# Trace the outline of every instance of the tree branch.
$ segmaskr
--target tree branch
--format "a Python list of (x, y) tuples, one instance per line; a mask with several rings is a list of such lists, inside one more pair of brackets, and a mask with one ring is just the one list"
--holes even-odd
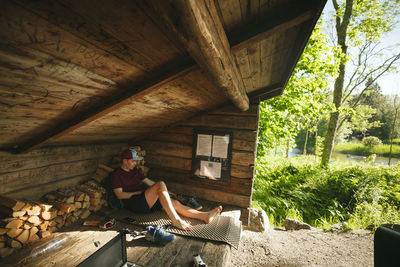
[(345, 12), (344, 13), (343, 17), (342, 22), (339, 27), (338, 38), (338, 40), (339, 44), (344, 45), (345, 45), (346, 39), (346, 34), (348, 26), (350, 22), (351, 14), (352, 16), (353, 4), (353, 0), (346, 0)]
[(339, 6), (337, 2), (337, 0), (332, 0), (333, 5), (335, 10), (336, 18), (336, 28), (337, 34), (340, 30), (341, 22), (340, 20), (340, 17), (337, 15), (340, 7)]
[[(374, 56), (374, 55), (378, 55), (381, 50), (380, 50), (372, 55), (368, 56), (369, 53), (366, 54), (362, 64), (359, 60), (359, 64), (364, 66), (363, 70), (354, 81), (356, 82), (352, 85), (352, 80), (356, 76), (358, 68), (356, 70), (353, 74), (351, 79), (346, 87), (346, 95), (343, 102), (345, 102), (358, 86), (365, 82), (369, 77), (375, 76), (375, 78), (371, 81), (374, 82), (391, 68), (395, 62), (400, 59), (400, 53), (393, 55), (385, 60), (378, 68), (372, 69), (367, 73), (365, 75), (365, 71), (368, 66), (368, 60)], [(378, 46), (374, 46), (370, 51), (374, 50)], [(359, 58), (363, 57), (360, 53)], [(364, 89), (360, 94), (361, 94), (366, 90)], [(348, 89), (351, 85), (351, 89)]]
[[(395, 62), (400, 59), (400, 53), (396, 55), (394, 55), (386, 60), (385, 59), (385, 63), (378, 68), (373, 70), (368, 74), (371, 74), (376, 71), (380, 69), (384, 66), (387, 65), (386, 66), (377, 76), (371, 80), (371, 84), (372, 84), (385, 73), (386, 73)], [(361, 99), (363, 95), (369, 88), (370, 87), (365, 87), (358, 95), (356, 99), (350, 107), (350, 108), (354, 109), (357, 106)], [(342, 126), (344, 122), (345, 121), (350, 117), (349, 115), (345, 115), (340, 121), (338, 125), (337, 130), (339, 130)], [(365, 75), (362, 81), (362, 82), (366, 80), (368, 77), (372, 77), (369, 75)], [(386, 65), (386, 64), (391, 58), (392, 60)]]

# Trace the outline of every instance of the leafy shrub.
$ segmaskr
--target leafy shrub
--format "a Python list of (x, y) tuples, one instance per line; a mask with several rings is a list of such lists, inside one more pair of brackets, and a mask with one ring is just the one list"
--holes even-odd
[(382, 145), (382, 141), (377, 137), (373, 136), (371, 136), (363, 138), (362, 143), (364, 145), (370, 148), (380, 145)]
[(371, 224), (396, 221), (400, 216), (400, 165), (390, 166), (376, 166), (363, 163), (344, 163), (336, 162), (327, 169), (320, 168), (319, 159), (313, 156), (302, 156), (285, 160), (273, 157), (265, 157), (259, 160), (256, 166), (253, 199), (254, 205), (265, 210), (273, 224), (280, 225), (283, 220), (288, 217), (300, 219), (308, 223), (329, 230), (329, 224), (346, 221), (354, 228), (363, 228)]
[(367, 163), (374, 163), (376, 159), (376, 154), (372, 154), (366, 158), (365, 161)]
[(367, 202), (363, 202), (355, 208), (355, 212), (353, 217), (349, 221), (349, 226), (355, 228), (366, 228), (371, 226), (375, 229), (380, 225), (384, 223), (390, 223), (388, 224), (397, 223), (400, 221), (400, 214), (398, 210), (394, 207), (390, 206), (386, 204), (380, 204), (376, 202), (369, 203)]

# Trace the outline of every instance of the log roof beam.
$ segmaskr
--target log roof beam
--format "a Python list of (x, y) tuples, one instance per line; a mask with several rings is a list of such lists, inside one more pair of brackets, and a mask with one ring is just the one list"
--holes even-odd
[(249, 108), (249, 101), (241, 75), (232, 55), (229, 42), (224, 29), (213, 0), (198, 1), (196, 0), (172, 0), (168, 1), (162, 0), (149, 1), (153, 9), (165, 26), (168, 31), (173, 33), (182, 44), (197, 63), (209, 76), (218, 87), (222, 89), (225, 95), (232, 101), (235, 106), (244, 111)]

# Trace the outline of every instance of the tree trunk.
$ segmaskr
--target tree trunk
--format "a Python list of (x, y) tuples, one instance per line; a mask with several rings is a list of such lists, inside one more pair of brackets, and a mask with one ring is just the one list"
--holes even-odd
[(318, 154), (317, 156), (318, 147), (318, 128), (319, 122), (317, 121), (315, 129), (315, 151), (314, 153), (317, 158)]
[(392, 135), (390, 143), (390, 147), (389, 156), (388, 165), (390, 166), (391, 165), (392, 151), (393, 137), (393, 135)]
[[(342, 101), (343, 89), (345, 73), (345, 65), (344, 60), (341, 60), (339, 71), (339, 75), (335, 81), (334, 90), (333, 102), (335, 106), (335, 111), (330, 114), (330, 117), (327, 132), (325, 138), (323, 151), (321, 161), (321, 165), (325, 167), (329, 164), (334, 144), (334, 140), (336, 135), (336, 132), (340, 114), (338, 109), (341, 107)], [(342, 49), (343, 53), (347, 53), (347, 47), (344, 45)]]
[[(321, 160), (321, 166), (325, 167), (329, 164), (336, 134), (336, 132), (340, 114), (339, 109), (341, 107), (342, 103), (345, 73), (346, 62), (347, 48), (346, 42), (347, 30), (350, 19), (352, 12), (353, 0), (347, 0), (344, 15), (342, 20), (340, 20), (340, 16), (336, 16), (336, 31), (338, 39), (338, 44), (341, 48), (343, 55), (340, 60), (339, 70), (339, 74), (335, 81), (334, 87), (333, 102), (335, 106), (335, 111), (330, 114), (330, 116), (327, 133), (325, 138), (324, 147)], [(333, 3), (337, 13), (338, 9), (337, 1), (333, 0)]]
[(303, 155), (306, 155), (307, 153), (307, 146), (309, 131), (308, 126), (306, 130), (305, 143), (304, 141)]
[(396, 124), (398, 112), (398, 108), (396, 104), (397, 97), (395, 97), (394, 100), (395, 114), (393, 123), (392, 127), (391, 136), (390, 146), (389, 159), (388, 164), (390, 167), (391, 163), (392, 153), (392, 148), (394, 135), (394, 131)]
[(327, 131), (324, 142), (324, 146), (322, 154), (321, 163), (322, 166), (326, 167), (329, 163), (334, 144), (334, 141), (336, 133), (336, 129), (339, 116), (339, 112), (337, 111), (338, 112), (333, 112), (330, 114), (330, 118)]
[(290, 135), (287, 140), (286, 149), (286, 158), (289, 158), (290, 142)]

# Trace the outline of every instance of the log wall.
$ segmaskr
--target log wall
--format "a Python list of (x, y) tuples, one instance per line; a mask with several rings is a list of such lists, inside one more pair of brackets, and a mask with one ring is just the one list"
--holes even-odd
[[(148, 177), (158, 180), (163, 179), (172, 191), (226, 204), (238, 206), (242, 208), (242, 221), (246, 223), (248, 218), (248, 209), (251, 205), (253, 178), (253, 171), (255, 162), (258, 121), (258, 105), (252, 105), (249, 110), (245, 112), (241, 112), (230, 106), (225, 107), (191, 119), (176, 126), (165, 129), (159, 133), (148, 137), (139, 143), (144, 150), (146, 150), (145, 165), (150, 168)], [(222, 130), (220, 129), (233, 131), (232, 161), (230, 183), (228, 184), (215, 181), (191, 178), (193, 140), (194, 128)]]
[(128, 145), (125, 144), (108, 144), (104, 145), (66, 146), (41, 148), (28, 153), (18, 155), (6, 152), (0, 152), (0, 193), (13, 198), (36, 199), (48, 192), (63, 187), (76, 185), (88, 179), (90, 175), (94, 173), (99, 163), (105, 164), (109, 164), (112, 158)]

